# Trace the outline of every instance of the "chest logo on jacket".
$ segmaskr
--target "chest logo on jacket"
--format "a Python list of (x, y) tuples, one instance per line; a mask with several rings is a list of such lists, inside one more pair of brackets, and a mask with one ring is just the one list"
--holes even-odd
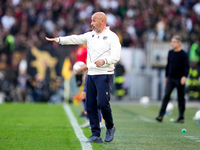
[(105, 36), (104, 35), (103, 40), (105, 40), (109, 37)]

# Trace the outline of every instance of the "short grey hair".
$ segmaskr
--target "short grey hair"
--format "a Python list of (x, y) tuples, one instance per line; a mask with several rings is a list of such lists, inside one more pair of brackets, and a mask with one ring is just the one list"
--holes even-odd
[(180, 36), (179, 35), (175, 35), (171, 38), (174, 39), (175, 39), (179, 42), (183, 41), (182, 40)]

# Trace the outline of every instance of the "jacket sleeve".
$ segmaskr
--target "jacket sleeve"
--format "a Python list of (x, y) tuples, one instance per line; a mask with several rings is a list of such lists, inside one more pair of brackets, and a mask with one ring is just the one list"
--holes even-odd
[(111, 46), (110, 49), (111, 47), (111, 52), (109, 56), (110, 57), (107, 57), (105, 58), (107, 62), (107, 64), (113, 64), (117, 63), (120, 59), (121, 47), (121, 43), (120, 45), (119, 38), (118, 39), (117, 35), (113, 34), (115, 35), (111, 38), (113, 38), (111, 42)]
[(60, 39), (60, 40), (59, 44), (64, 45), (75, 45), (86, 44), (87, 43), (87, 39), (88, 33), (84, 33), (86, 34), (74, 35), (72, 35), (63, 37), (59, 37)]

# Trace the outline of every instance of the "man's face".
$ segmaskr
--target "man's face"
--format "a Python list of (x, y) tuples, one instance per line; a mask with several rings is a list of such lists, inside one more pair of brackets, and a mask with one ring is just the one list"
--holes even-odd
[(182, 43), (178, 41), (174, 38), (171, 39), (171, 44), (173, 48), (174, 49), (179, 48), (181, 44)]
[(91, 19), (91, 23), (92, 29), (98, 33), (101, 31), (102, 22), (100, 18), (96, 15), (93, 15)]

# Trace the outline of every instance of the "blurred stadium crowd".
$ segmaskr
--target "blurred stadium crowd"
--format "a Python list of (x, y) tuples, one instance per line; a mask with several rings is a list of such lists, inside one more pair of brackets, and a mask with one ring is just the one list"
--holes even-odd
[[(59, 45), (53, 44), (46, 41), (44, 37), (53, 37), (84, 33), (90, 29), (90, 19), (93, 12), (102, 11), (106, 13), (108, 26), (118, 35), (123, 47), (131, 47), (129, 48), (137, 47), (145, 50), (145, 46), (146, 42), (156, 41), (160, 42), (165, 41), (169, 42), (173, 34), (178, 34), (183, 38), (183, 42), (187, 42), (190, 46), (194, 43), (198, 45), (200, 38), (200, 0), (131, 0), (42, 0), (0, 0), (0, 69), (16, 69), (19, 65), (20, 60), (27, 60), (27, 54), (30, 48), (34, 46), (39, 48), (50, 49), (54, 49), (59, 48)], [(13, 61), (13, 53), (18, 50), (19, 54)], [(19, 74), (18, 68), (16, 72), (16, 85), (18, 84), (17, 77)]]

